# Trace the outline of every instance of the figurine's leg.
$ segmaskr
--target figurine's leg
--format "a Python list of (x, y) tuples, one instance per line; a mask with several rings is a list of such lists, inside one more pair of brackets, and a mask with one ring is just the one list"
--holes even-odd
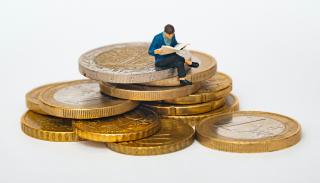
[(160, 67), (171, 67), (173, 66), (172, 63), (175, 59), (175, 56), (173, 55), (171, 55), (155, 63), (155, 66)]
[(199, 65), (200, 64), (196, 62), (192, 62), (192, 55), (190, 51), (184, 49), (179, 51), (178, 50), (177, 54), (182, 57), (184, 57), (185, 61), (186, 64), (191, 67), (197, 68)]
[(184, 80), (185, 79), (186, 73), (184, 65), (184, 58), (183, 61), (179, 60), (174, 61), (175, 64), (174, 64), (177, 69), (179, 79), (182, 80)]
[(193, 83), (185, 79), (186, 73), (184, 65), (185, 61), (184, 57), (182, 57), (176, 54), (172, 54), (164, 59), (157, 62), (154, 64), (158, 67), (175, 68), (177, 68), (178, 75), (180, 82), (181, 85), (190, 85)]

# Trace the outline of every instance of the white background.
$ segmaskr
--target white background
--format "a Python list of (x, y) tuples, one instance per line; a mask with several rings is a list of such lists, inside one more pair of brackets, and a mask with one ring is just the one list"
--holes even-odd
[[(204, 1), (198, 0), (190, 2), (183, 1), (122, 1), (118, 0), (108, 1), (81, 1), (77, 0), (34, 1), (0, 0), (0, 30), (1, 86), (0, 183), (15, 182), (141, 182), (155, 183), (160, 182), (235, 182), (257, 183), (282, 182), (299, 183), (304, 182), (313, 183), (320, 182), (319, 168), (320, 164), (320, 122), (319, 118), (320, 68), (320, 4), (318, 0), (278, 0)], [(291, 148), (271, 153), (247, 154), (228, 153), (209, 149), (202, 146), (197, 142), (184, 150), (174, 153), (158, 156), (138, 157), (119, 154), (106, 149), (103, 144), (89, 143), (53, 143), (30, 138), (22, 133), (19, 123), (21, 115), (26, 111), (24, 96), (29, 90), (40, 85), (52, 82), (82, 78), (78, 71), (78, 57), (84, 52), (97, 47), (118, 42), (143, 41), (151, 41), (154, 35), (161, 32), (166, 22), (175, 25), (177, 41), (192, 43), (190, 48), (207, 52), (216, 57), (219, 70), (230, 75), (234, 82), (234, 92), (240, 99), (242, 110), (260, 110), (279, 113), (295, 118), (301, 123), (303, 130), (303, 137), (300, 143)]]

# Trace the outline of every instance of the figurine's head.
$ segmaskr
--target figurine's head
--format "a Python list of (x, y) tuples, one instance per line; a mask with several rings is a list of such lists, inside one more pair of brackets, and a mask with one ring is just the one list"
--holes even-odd
[(175, 30), (173, 26), (174, 25), (168, 24), (164, 27), (164, 34), (166, 38), (171, 39), (172, 39), (172, 38), (174, 35)]

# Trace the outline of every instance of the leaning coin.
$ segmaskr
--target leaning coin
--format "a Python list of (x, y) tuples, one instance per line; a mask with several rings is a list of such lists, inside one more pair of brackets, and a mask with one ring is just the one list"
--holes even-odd
[(147, 137), (152, 135), (156, 133), (160, 128), (160, 124), (158, 115), (153, 111), (149, 109), (142, 107), (138, 107), (138, 108), (123, 114), (115, 116), (103, 118), (96, 119), (78, 120), (74, 120), (74, 125), (76, 134), (82, 138), (93, 141), (104, 142), (118, 142), (135, 140)]
[(40, 108), (45, 112), (53, 116), (61, 117), (66, 118), (83, 119), (98, 118), (116, 115), (121, 114), (133, 109), (139, 105), (138, 102), (127, 100), (119, 99), (109, 96), (104, 95), (100, 93), (100, 88), (98, 82), (91, 80), (77, 80), (56, 85), (45, 90), (40, 94)]
[(27, 93), (25, 97), (26, 99), (26, 104), (28, 109), (41, 114), (48, 114), (42, 110), (41, 109), (39, 105), (40, 105), (40, 103), (39, 96), (42, 91), (47, 89), (48, 88), (61, 83), (53, 83), (51, 84), (47, 84), (33, 89)]
[(140, 104), (144, 106), (155, 110), (158, 114), (162, 115), (173, 116), (177, 116), (184, 115), (182, 116), (188, 115), (205, 113), (219, 108), (223, 106), (225, 104), (225, 100), (226, 99), (222, 98), (220, 99), (208, 102), (197, 104), (189, 104), (185, 105), (181, 104), (169, 104), (162, 102), (144, 102)]
[(176, 120), (168, 119), (161, 119), (161, 127), (160, 131), (153, 135), (149, 137), (142, 139), (134, 141), (115, 143), (107, 143), (107, 147), (114, 151), (125, 154), (134, 155), (155, 155), (168, 153), (177, 151), (187, 147), (193, 143), (194, 139), (194, 132), (193, 128), (186, 124), (179, 124), (174, 121)]
[(255, 111), (240, 111), (233, 113), (228, 113), (206, 118), (196, 125), (196, 132), (197, 140), (203, 145), (210, 148), (232, 152), (250, 153), (257, 152), (268, 152), (283, 149), (289, 147), (298, 143), (301, 137), (301, 126), (293, 119), (279, 114)]
[[(194, 82), (199, 82), (204, 81), (211, 78), (213, 76), (214, 76), (217, 70), (217, 63), (215, 59), (215, 58), (208, 54), (197, 51), (191, 51), (193, 59), (192, 60), (199, 63), (199, 67), (197, 68), (192, 68), (188, 73), (187, 71), (186, 79), (191, 81)], [(171, 77), (166, 79), (155, 81), (143, 83), (139, 83), (141, 84), (151, 86), (179, 86), (180, 82), (177, 76), (173, 77)]]
[(189, 95), (195, 92), (200, 88), (201, 84), (200, 82), (198, 83), (193, 83), (192, 85), (180, 86), (165, 87), (155, 86), (147, 86), (135, 84), (114, 84), (101, 82), (100, 85), (101, 91), (106, 94), (115, 97), (125, 99), (135, 100), (142, 101), (155, 101), (168, 99), (172, 99), (177, 97), (181, 97)]
[(39, 139), (43, 140), (61, 142), (67, 142), (78, 141), (80, 140), (73, 130), (72, 123), (71, 119), (60, 118), (56, 117), (39, 114), (31, 111), (28, 111), (22, 116), (21, 121), (21, 127), (23, 132), (29, 136)]

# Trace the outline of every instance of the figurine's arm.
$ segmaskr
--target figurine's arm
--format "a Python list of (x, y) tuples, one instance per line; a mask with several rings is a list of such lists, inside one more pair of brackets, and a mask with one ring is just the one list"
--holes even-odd
[(156, 55), (155, 50), (157, 50), (159, 48), (158, 45), (158, 39), (157, 41), (156, 37), (154, 37), (149, 47), (148, 54), (152, 56), (155, 56)]

